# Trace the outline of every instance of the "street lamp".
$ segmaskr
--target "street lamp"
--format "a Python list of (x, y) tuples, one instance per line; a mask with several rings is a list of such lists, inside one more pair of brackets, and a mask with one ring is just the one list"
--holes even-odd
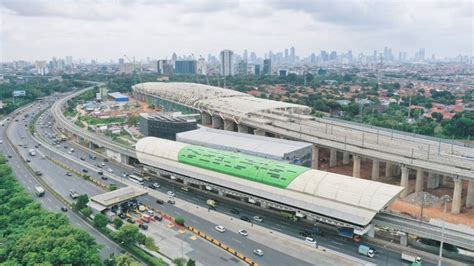
[(451, 199), (449, 195), (445, 195), (441, 197), (442, 202), (444, 202), (444, 206), (443, 221), (442, 228), (440, 245), (438, 262), (438, 266), (441, 266), (442, 264), (442, 257), (443, 249), (444, 235), (445, 227), (446, 215), (447, 203), (451, 201)]

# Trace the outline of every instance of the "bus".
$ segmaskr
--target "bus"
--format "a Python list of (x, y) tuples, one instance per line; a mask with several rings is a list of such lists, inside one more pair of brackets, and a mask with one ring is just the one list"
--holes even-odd
[(42, 197), (45, 193), (44, 189), (42, 187), (38, 186), (39, 187), (35, 187), (35, 193), (37, 197)]
[(135, 183), (142, 185), (144, 184), (144, 179), (135, 175), (131, 174), (133, 175), (129, 175), (129, 180)]

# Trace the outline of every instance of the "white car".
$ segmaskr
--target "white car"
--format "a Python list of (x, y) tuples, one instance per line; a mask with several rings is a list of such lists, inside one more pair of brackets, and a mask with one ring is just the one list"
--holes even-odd
[(307, 243), (307, 244), (312, 246), (314, 247), (318, 246), (317, 245), (316, 239), (315, 241), (314, 239), (310, 237), (306, 237), (305, 239), (305, 243)]
[(243, 236), (248, 236), (248, 232), (246, 230), (242, 229), (243, 230), (239, 230), (239, 234)]
[(219, 225), (215, 227), (215, 230), (222, 233), (226, 231), (225, 227)]
[(259, 222), (263, 222), (263, 218), (259, 216), (254, 216), (253, 219), (254, 221)]
[(256, 255), (261, 256), (265, 255), (264, 254), (263, 250), (259, 249), (254, 249), (253, 251)]
[(107, 170), (109, 173), (113, 173), (113, 169), (112, 168), (108, 168)]
[(0, 144), (3, 144), (3, 140), (0, 140)]
[(152, 186), (155, 190), (156, 189), (160, 188), (160, 184), (157, 183), (153, 183)]
[(172, 191), (168, 191), (167, 194), (168, 195), (171, 197), (174, 197), (175, 195), (176, 194)]

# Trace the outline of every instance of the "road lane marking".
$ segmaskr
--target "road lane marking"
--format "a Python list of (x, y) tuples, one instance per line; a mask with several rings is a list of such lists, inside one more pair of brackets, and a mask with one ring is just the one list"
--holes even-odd
[(199, 224), (199, 222), (198, 221), (194, 219), (191, 219), (189, 220), (195, 224)]
[(242, 243), (242, 242), (234, 238), (232, 238), (232, 240), (240, 244)]

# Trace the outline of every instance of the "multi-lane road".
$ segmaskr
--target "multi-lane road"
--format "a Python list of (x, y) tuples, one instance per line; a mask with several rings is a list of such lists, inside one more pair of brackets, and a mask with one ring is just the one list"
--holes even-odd
[[(111, 178), (101, 181), (108, 184), (115, 183), (120, 187), (125, 185), (120, 181), (122, 172), (131, 173), (130, 167), (105, 161), (105, 165), (102, 169), (96, 168), (97, 164), (103, 162), (103, 158), (89, 159), (90, 152), (69, 142), (62, 143), (59, 147), (54, 147), (46, 142), (53, 142), (47, 136), (55, 133), (52, 126), (54, 122), (48, 110), (38, 119), (36, 139), (30, 135), (25, 124), (29, 123), (31, 117), (11, 124), (8, 130), (9, 137), (17, 146), (20, 142), (28, 148), (19, 148), (20, 158), (7, 143), (2, 144), (1, 151), (14, 157), (9, 159), (15, 174), (28, 191), (33, 193), (34, 187), (38, 185), (35, 180), (25, 168), (23, 160), (31, 159), (30, 165), (33, 169), (42, 171), (44, 180), (54, 189), (68, 199), (69, 190), (73, 189), (80, 194), (96, 195), (105, 192), (105, 190), (75, 175), (67, 176), (64, 169), (54, 164), (49, 159), (42, 159), (42, 155), (58, 160), (65, 164), (80, 171), (85, 168), (93, 178), (100, 179), (96, 171), (102, 171)], [(147, 195), (138, 199), (146, 204), (161, 210), (173, 216), (184, 216), (188, 224), (196, 227), (235, 249), (253, 258), (261, 265), (306, 265), (315, 264), (307, 260), (308, 252), (303, 248), (297, 253), (287, 254), (278, 248), (278, 243), (274, 245), (263, 244), (252, 236), (243, 239), (235, 232), (218, 233), (213, 228), (217, 225), (216, 221), (201, 215), (196, 215), (190, 208), (183, 209), (171, 204), (157, 205), (155, 197)], [(257, 215), (264, 216), (264, 222), (258, 225), (266, 232), (280, 232), (290, 237), (294, 240), (304, 242), (298, 232), (310, 229), (307, 225), (300, 223), (292, 223), (278, 216), (242, 206), (234, 202), (221, 202), (216, 211), (225, 215), (228, 219), (227, 223), (237, 224), (242, 223), (238, 218), (243, 215), (250, 217)], [(371, 259), (357, 255), (357, 244), (345, 241), (337, 237), (334, 231), (323, 227), (324, 237), (317, 237), (318, 243), (322, 246), (348, 256), (355, 256), (354, 260), (360, 263), (393, 264), (401, 264), (400, 254), (385, 247), (374, 246), (379, 252), (375, 258)], [(184, 239), (193, 248), (187, 256), (195, 258), (205, 264), (211, 264), (236, 261), (231, 259), (231, 255), (210, 245), (203, 245), (199, 242)], [(161, 188), (157, 192), (164, 199), (168, 190), (174, 191), (178, 199), (200, 208), (206, 208), (207, 194), (193, 191), (187, 192), (180, 191), (179, 186), (160, 179)], [(103, 255), (120, 251), (119, 247), (96, 231), (72, 212), (67, 212), (73, 224), (90, 232), (105, 247), (102, 251)], [(62, 204), (52, 196), (48, 194), (41, 198), (37, 198), (46, 208), (58, 212)], [(28, 149), (37, 145), (38, 138), (44, 143), (37, 149), (39, 154), (32, 159), (28, 154)], [(252, 252), (255, 247), (265, 250), (265, 257), (252, 256)], [(37, 105), (24, 111), (30, 113), (39, 111)], [(240, 214), (236, 215), (229, 211), (234, 208), (240, 209)], [(108, 168), (112, 169), (113, 176), (106, 173)], [(68, 154), (69, 148), (74, 148), (75, 152)], [(2, 135), (6, 138), (2, 127)]]

